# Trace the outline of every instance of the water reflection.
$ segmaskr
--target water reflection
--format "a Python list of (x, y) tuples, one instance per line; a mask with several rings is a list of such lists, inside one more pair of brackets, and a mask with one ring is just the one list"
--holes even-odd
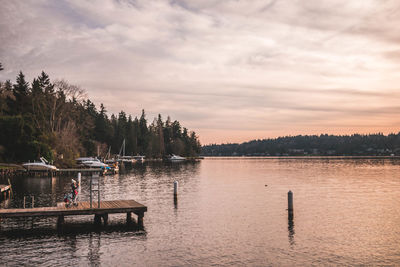
[[(179, 164), (145, 163), (117, 175), (101, 177), (101, 189), (107, 199), (134, 199), (148, 206), (148, 211), (144, 217), (145, 230), (126, 227), (126, 216), (112, 217), (108, 227), (96, 228), (93, 224), (93, 217), (80, 219), (70, 218), (63, 232), (58, 233), (55, 229), (55, 221), (47, 223), (52, 227), (42, 227), (42, 221), (35, 221), (35, 228), (30, 230), (30, 221), (26, 222), (28, 230), (16, 229), (13, 235), (3, 232), (0, 236), (2, 255), (17, 265), (51, 265), (186, 266), (195, 265), (236, 266), (264, 266), (269, 265), (288, 266), (333, 265), (337, 266), (358, 265), (396, 265), (400, 260), (397, 247), (400, 236), (398, 204), (400, 161), (385, 160), (301, 159), (206, 159), (199, 164)], [(37, 178), (43, 183), (28, 178), (16, 179), (12, 181), (18, 195), (11, 205), (17, 205), (24, 195), (35, 195), (35, 200), (44, 205), (51, 205), (60, 200), (70, 184), (71, 177)], [(296, 192), (296, 222), (283, 211), (287, 208), (286, 193), (289, 188)], [(174, 180), (179, 181), (179, 209), (177, 198), (172, 201)], [(88, 177), (82, 177), (82, 196), (87, 197)], [(31, 235), (39, 229), (44, 229), (43, 234)], [(268, 195), (264, 192), (268, 183)]]
[[(101, 177), (100, 182), (101, 189), (103, 196), (107, 199), (123, 199), (132, 194), (132, 190), (147, 194), (149, 186), (153, 186), (154, 182), (159, 183), (159, 187), (164, 187), (165, 184), (170, 182), (164, 178), (171, 178), (171, 181), (178, 176), (178, 180), (183, 181), (196, 175), (199, 168), (199, 164), (195, 162), (190, 162), (182, 164), (175, 164), (159, 162), (148, 162), (135, 165), (134, 168), (126, 168), (117, 175)], [(35, 200), (35, 207), (56, 206), (58, 202), (62, 202), (64, 194), (70, 191), (71, 178), (77, 178), (73, 176), (61, 177), (14, 177), (12, 180), (14, 195), (12, 199), (1, 203), (1, 207), (16, 208), (23, 208), (24, 197), (26, 197), (26, 203), (30, 205), (32, 196)], [(89, 197), (89, 181), (88, 176), (82, 176), (82, 193), (80, 197), (81, 201), (86, 201)], [(156, 180), (149, 181), (146, 177), (153, 176)], [(132, 184), (132, 176), (137, 182), (137, 184)], [(135, 188), (138, 184), (139, 188)]]
[(174, 195), (174, 208), (177, 209), (178, 207), (178, 199), (176, 195)]
[(288, 237), (290, 246), (296, 245), (295, 244), (294, 237), (295, 233), (294, 226), (293, 216), (290, 216), (289, 214), (288, 219)]
[(90, 233), (89, 235), (88, 242), (89, 240), (88, 251), (88, 259), (92, 266), (99, 266), (100, 264), (100, 253), (99, 253), (101, 245), (101, 234), (96, 234)]

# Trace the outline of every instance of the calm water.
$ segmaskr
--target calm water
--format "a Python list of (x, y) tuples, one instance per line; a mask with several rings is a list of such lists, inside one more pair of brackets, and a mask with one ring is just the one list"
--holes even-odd
[[(8, 260), (11, 265), (84, 266), (90, 265), (113, 266), (255, 266), (281, 265), (285, 266), (328, 265), (400, 265), (400, 160), (306, 159), (270, 159), (224, 158), (220, 159), (207, 159), (195, 164), (150, 164), (135, 168), (130, 173), (104, 177), (101, 186), (104, 199), (134, 199), (148, 206), (144, 219), (144, 229), (124, 227), (125, 217), (121, 215), (111, 215), (109, 227), (99, 230), (90, 224), (92, 217), (65, 218), (69, 226), (62, 233), (54, 230), (55, 220), (34, 220), (34, 230), (30, 229), (31, 221), (8, 221), (2, 223), (3, 230), (0, 236), (0, 257)], [(57, 178), (19, 178), (14, 180), (15, 198), (7, 205), (21, 208), (23, 195), (34, 195), (36, 206), (55, 205), (69, 189), (70, 177)], [(294, 220), (289, 222), (287, 214), (287, 190), (294, 191)], [(179, 180), (179, 194), (177, 204), (173, 198), (173, 180)], [(87, 178), (83, 176), (82, 199), (87, 199)], [(25, 230), (11, 230), (17, 225)]]

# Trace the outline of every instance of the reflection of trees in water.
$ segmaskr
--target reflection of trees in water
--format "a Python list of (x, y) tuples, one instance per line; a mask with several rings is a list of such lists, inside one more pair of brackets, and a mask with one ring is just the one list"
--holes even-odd
[[(195, 183), (199, 180), (192, 178), (198, 176), (201, 162), (187, 162), (179, 163), (157, 162), (152, 162), (148, 161), (142, 164), (135, 164), (134, 168), (128, 173), (122, 173), (107, 185), (108, 194), (114, 197), (126, 197), (131, 196), (136, 199), (145, 199), (149, 196), (156, 194), (165, 193), (166, 191), (173, 190), (173, 181), (178, 180), (181, 186), (188, 182)], [(111, 189), (116, 186), (120, 189)], [(155, 193), (156, 190), (159, 193)], [(172, 197), (172, 191), (171, 193), (171, 199)]]
[(100, 258), (101, 238), (101, 234), (99, 233), (90, 233), (88, 239), (89, 244), (88, 245), (88, 254), (87, 256), (91, 266), (99, 266), (100, 264)]

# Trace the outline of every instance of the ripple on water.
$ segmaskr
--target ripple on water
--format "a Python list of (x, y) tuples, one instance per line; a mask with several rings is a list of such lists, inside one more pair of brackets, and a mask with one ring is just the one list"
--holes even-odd
[[(90, 223), (91, 217), (77, 217), (65, 218), (69, 226), (62, 232), (57, 232), (54, 219), (39, 219), (34, 221), (34, 229), (31, 229), (31, 222), (4, 220), (0, 238), (1, 256), (9, 259), (11, 265), (37, 265), (58, 266), (62, 265), (147, 266), (257, 266), (280, 265), (288, 266), (333, 265), (400, 265), (400, 218), (398, 193), (400, 189), (400, 165), (398, 160), (328, 159), (206, 159), (196, 164), (147, 164), (136, 167), (128, 173), (101, 178), (102, 199), (134, 199), (148, 206), (148, 211), (145, 215), (145, 229), (126, 228), (124, 215), (111, 215), (109, 227), (99, 230)], [(55, 205), (69, 189), (70, 177), (50, 178), (25, 178), (13, 180), (15, 195), (9, 207), (21, 207), (24, 195), (33, 195), (37, 206)], [(287, 215), (287, 190), (294, 191), (294, 219), (290, 222)], [(90, 183), (86, 176), (82, 179), (82, 200), (88, 200), (87, 189)], [(175, 180), (179, 181), (178, 201), (173, 201), (173, 184)]]

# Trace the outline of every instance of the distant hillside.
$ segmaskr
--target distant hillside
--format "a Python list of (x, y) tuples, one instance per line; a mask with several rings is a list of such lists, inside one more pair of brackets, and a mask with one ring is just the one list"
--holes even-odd
[(338, 136), (325, 134), (309, 136), (305, 135), (281, 137), (273, 139), (255, 140), (239, 144), (222, 144), (218, 145), (214, 144), (202, 147), (201, 155), (206, 156), (302, 156), (306, 155), (325, 156), (366, 156), (389, 155), (400, 155), (400, 132), (397, 134), (392, 134), (388, 135), (378, 134), (361, 135), (359, 134)]

